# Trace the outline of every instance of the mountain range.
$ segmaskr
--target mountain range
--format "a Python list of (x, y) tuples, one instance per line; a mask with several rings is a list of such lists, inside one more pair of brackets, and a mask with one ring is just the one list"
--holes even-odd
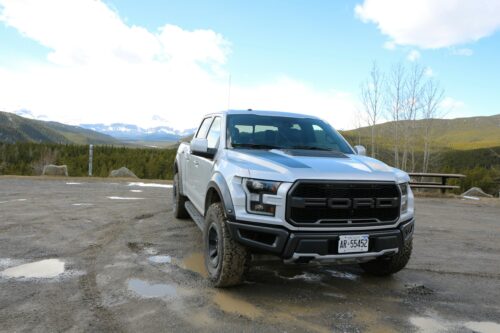
[(150, 128), (143, 128), (132, 124), (114, 123), (109, 125), (103, 124), (81, 124), (80, 126), (86, 129), (102, 133), (123, 141), (133, 141), (154, 142), (165, 141), (176, 142), (181, 138), (193, 133), (196, 129), (192, 129), (181, 131), (168, 126), (161, 126)]
[[(108, 124), (83, 124), (79, 126), (73, 126), (51, 121), (37, 120), (43, 118), (39, 115), (38, 119), (30, 119), (11, 113), (0, 111), (0, 142), (14, 143), (19, 142), (36, 142), (70, 144), (99, 144), (108, 145), (165, 147), (180, 140), (190, 138), (195, 129), (180, 131), (168, 126), (161, 126), (150, 128), (142, 128), (135, 125), (120, 123)], [(434, 147), (438, 147), (465, 150), (470, 149), (496, 147), (500, 146), (500, 113), (499, 115), (449, 119), (432, 119), (432, 128)], [(379, 143), (388, 146), (392, 145), (394, 125), (393, 121), (375, 125)], [(371, 127), (364, 127), (354, 130), (341, 132), (350, 142), (355, 143), (360, 139), (365, 144), (370, 141)], [(23, 110), (19, 113), (30, 118), (35, 118), (29, 111)], [(415, 128), (423, 127), (423, 120), (416, 120)]]
[(19, 142), (55, 143), (62, 144), (95, 144), (118, 145), (122, 143), (120, 141), (108, 135), (80, 127), (68, 125), (56, 122), (30, 119), (11, 113), (0, 111), (0, 142), (14, 143)]

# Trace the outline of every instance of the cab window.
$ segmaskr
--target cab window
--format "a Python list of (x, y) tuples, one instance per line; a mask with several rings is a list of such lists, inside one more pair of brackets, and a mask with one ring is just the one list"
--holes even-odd
[(202, 122), (199, 128), (195, 137), (198, 138), (205, 138), (208, 130), (210, 126), (212, 118), (210, 117), (206, 117)]
[(221, 130), (221, 118), (219, 117), (215, 117), (213, 121), (207, 136), (208, 146), (208, 148), (213, 149), (217, 147), (219, 141)]

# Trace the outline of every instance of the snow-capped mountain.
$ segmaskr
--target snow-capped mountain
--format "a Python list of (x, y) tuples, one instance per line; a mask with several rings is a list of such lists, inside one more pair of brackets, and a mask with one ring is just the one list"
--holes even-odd
[(177, 130), (168, 126), (161, 126), (149, 128), (143, 128), (136, 125), (119, 123), (114, 123), (109, 125), (103, 124), (80, 124), (80, 127), (96, 131), (101, 133), (106, 134), (121, 140), (128, 140), (135, 141), (139, 140), (144, 141), (176, 141), (183, 137), (187, 136), (194, 133), (195, 129), (182, 130)]
[(13, 113), (19, 116), (30, 119), (39, 120), (44, 120), (44, 121), (48, 119), (47, 116), (43, 115), (35, 115), (32, 111), (25, 109), (22, 109), (18, 110), (13, 112)]

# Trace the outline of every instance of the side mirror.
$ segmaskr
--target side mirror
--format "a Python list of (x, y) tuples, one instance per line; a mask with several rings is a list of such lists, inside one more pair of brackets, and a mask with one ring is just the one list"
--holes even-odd
[(191, 152), (194, 155), (211, 158), (215, 156), (215, 150), (211, 149), (208, 148), (208, 140), (205, 138), (193, 138), (190, 144)]
[(357, 155), (364, 156), (366, 156), (366, 148), (364, 146), (360, 145), (356, 145), (355, 147), (354, 145), (354, 149)]

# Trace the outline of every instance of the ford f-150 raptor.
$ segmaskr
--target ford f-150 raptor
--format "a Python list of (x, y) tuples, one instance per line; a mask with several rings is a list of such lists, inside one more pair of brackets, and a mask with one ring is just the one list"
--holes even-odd
[(351, 147), (345, 139), (325, 121), (309, 115), (263, 111), (237, 111), (231, 110), (205, 116), (190, 143), (180, 143), (174, 165), (173, 210), (176, 218), (192, 218), (203, 232), (205, 263), (211, 284), (219, 288), (241, 283), (253, 254), (275, 254), (288, 263), (306, 263), (311, 261), (358, 264), (368, 273), (379, 275), (390, 275), (404, 268), (411, 255), (414, 224), (414, 200), (407, 173), (365, 156), (364, 146)]

